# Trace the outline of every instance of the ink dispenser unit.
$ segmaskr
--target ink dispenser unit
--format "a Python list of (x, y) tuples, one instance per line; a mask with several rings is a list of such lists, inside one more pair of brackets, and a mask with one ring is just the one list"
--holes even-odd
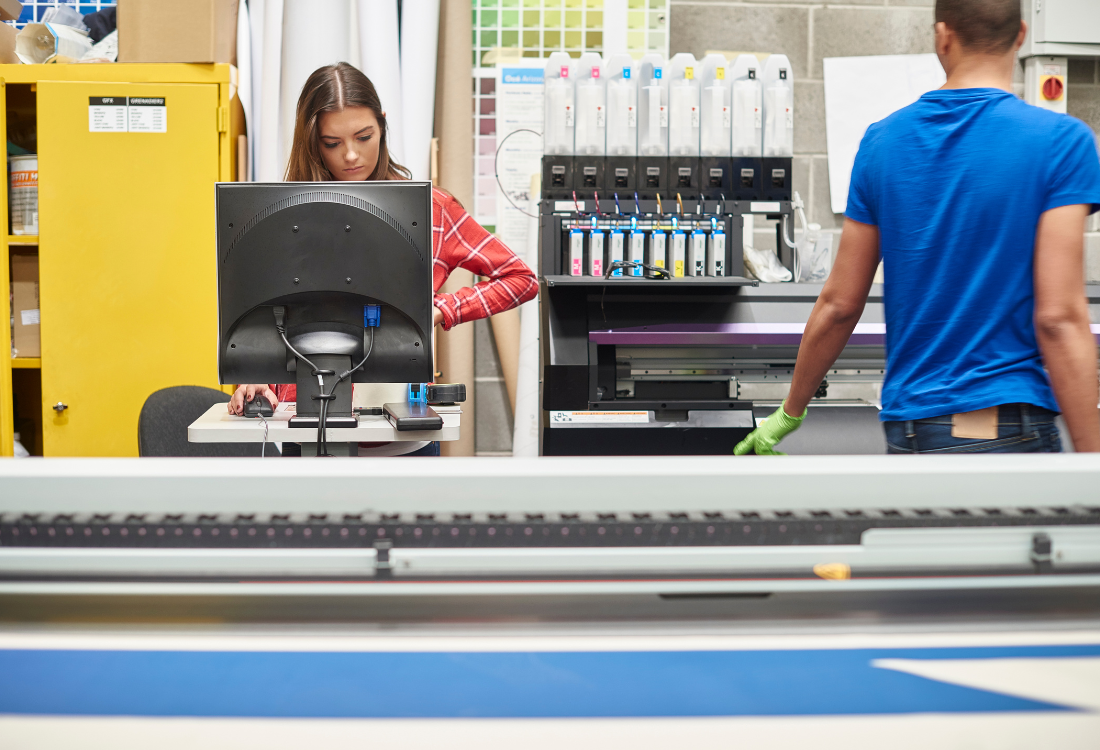
[(789, 201), (792, 196), (791, 172), (793, 157), (793, 77), (789, 60), (783, 55), (773, 54), (766, 60), (762, 81), (764, 112), (763, 143), (763, 199)]
[(700, 122), (700, 97), (699, 80), (696, 75), (697, 65), (695, 58), (689, 53), (679, 53), (672, 58), (667, 68), (668, 106), (668, 147), (669, 159), (668, 176), (669, 190), (686, 199), (695, 199), (699, 190)]
[(575, 85), (576, 110), (574, 136), (573, 187), (579, 197), (586, 199), (591, 198), (604, 182), (606, 117), (606, 88), (602, 73), (602, 61), (599, 53), (588, 52), (582, 54), (576, 65)]
[(742, 54), (731, 64), (728, 76), (731, 84), (732, 130), (732, 174), (733, 188), (731, 197), (737, 200), (757, 200), (763, 197), (762, 161), (763, 151), (762, 129), (763, 115), (763, 105), (759, 63), (754, 55)]
[(566, 52), (555, 52), (549, 56), (544, 73), (544, 128), (543, 141), (544, 147), (542, 196), (549, 198), (569, 198), (573, 190), (573, 164), (575, 120), (575, 107), (574, 62)]
[(700, 190), (706, 198), (719, 199), (722, 195), (733, 196), (732, 147), (732, 117), (730, 80), (727, 76), (727, 60), (723, 54), (708, 54), (699, 64), (700, 108)]
[(610, 56), (604, 64), (602, 75), (606, 89), (606, 154), (602, 190), (608, 197), (618, 192), (624, 197), (630, 196), (637, 188), (638, 112), (637, 65), (629, 54), (621, 53)]
[(651, 199), (668, 188), (668, 169), (669, 93), (663, 57), (656, 53), (649, 53), (643, 57), (639, 65), (638, 84), (639, 115), (637, 177), (639, 193), (645, 198)]

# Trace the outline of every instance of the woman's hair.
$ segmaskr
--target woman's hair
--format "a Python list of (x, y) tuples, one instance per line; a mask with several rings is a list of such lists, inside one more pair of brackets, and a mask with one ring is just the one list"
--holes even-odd
[(387, 145), (387, 124), (378, 95), (371, 81), (359, 70), (346, 62), (319, 68), (310, 75), (303, 87), (297, 106), (293, 141), (285, 177), (286, 181), (332, 181), (334, 177), (326, 166), (320, 152), (319, 120), (323, 113), (355, 106), (370, 108), (377, 120), (379, 129), (379, 146), (377, 166), (367, 180), (390, 180), (411, 179), (411, 171), (390, 158)]

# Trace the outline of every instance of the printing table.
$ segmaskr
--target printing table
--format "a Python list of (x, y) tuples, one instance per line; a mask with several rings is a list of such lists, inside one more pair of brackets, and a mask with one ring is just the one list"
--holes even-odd
[(823, 748), (1031, 747), (1094, 748), (1100, 723), (1100, 457), (1089, 455), (639, 459), (440, 459), (416, 464), (383, 458), (366, 462), (257, 462), (244, 459), (54, 459), (0, 462), (0, 734), (5, 746), (27, 750), (73, 744), (91, 748), (353, 748), (365, 741), (394, 748), (605, 748), (730, 747)]
[[(274, 414), (264, 422), (257, 418), (247, 418), (229, 414), (224, 404), (215, 404), (188, 427), (188, 441), (202, 443), (247, 443), (266, 442), (272, 443), (292, 442), (303, 444), (303, 455), (309, 455), (309, 446), (314, 446), (317, 439), (317, 429), (289, 428), (289, 420), (295, 413), (295, 405), (292, 401), (277, 404)], [(460, 438), (461, 405), (432, 407), (443, 419), (443, 429), (435, 431), (398, 431), (384, 415), (361, 415), (357, 428), (330, 428), (327, 435), (330, 450), (344, 450), (343, 455), (356, 455), (352, 449), (360, 442), (397, 442), (452, 441)]]

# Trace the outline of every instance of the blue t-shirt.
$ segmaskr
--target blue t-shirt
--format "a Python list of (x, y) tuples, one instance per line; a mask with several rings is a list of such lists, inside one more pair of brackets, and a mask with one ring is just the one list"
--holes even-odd
[(1040, 214), (1052, 208), (1088, 203), (1100, 210), (1100, 165), (1094, 133), (1081, 121), (1029, 105), (1002, 89), (935, 90), (866, 130), (852, 172), (846, 217), (879, 228), (884, 267), (887, 364), (880, 417), (884, 421), (909, 420), (971, 411), (1007, 403), (1027, 403), (1059, 410), (1041, 360), (1034, 325), (1034, 242)]

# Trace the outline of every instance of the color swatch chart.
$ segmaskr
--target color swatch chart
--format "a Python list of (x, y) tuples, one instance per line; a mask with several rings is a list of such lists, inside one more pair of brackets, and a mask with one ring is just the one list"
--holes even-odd
[(667, 57), (669, 48), (669, 0), (474, 0), (472, 54), (474, 108), (475, 218), (492, 231), (496, 221), (497, 192), (493, 164), (496, 147), (496, 97), (494, 65), (501, 49), (528, 59), (544, 58), (557, 51), (566, 51), (576, 58), (586, 51), (608, 53), (614, 46), (637, 57), (654, 50)]

